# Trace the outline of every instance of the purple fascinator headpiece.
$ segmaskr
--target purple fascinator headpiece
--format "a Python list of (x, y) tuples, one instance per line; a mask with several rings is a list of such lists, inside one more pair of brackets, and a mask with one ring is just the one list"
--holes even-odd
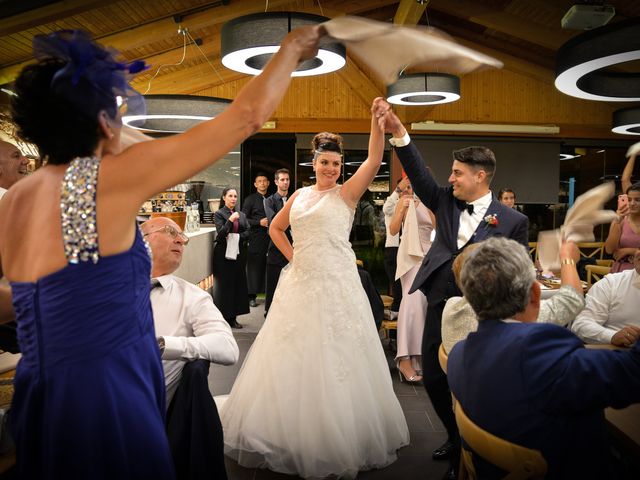
[[(53, 76), (51, 84), (52, 90), (68, 100), (82, 112), (88, 109), (105, 109), (111, 118), (116, 118), (119, 104), (127, 102), (127, 111), (142, 115), (145, 111), (143, 97), (128, 84), (131, 76), (148, 68), (142, 60), (126, 63), (115, 61), (117, 51), (103, 47), (94, 41), (86, 32), (79, 30), (63, 30), (46, 35), (38, 35), (34, 37), (33, 44), (34, 57), (38, 60), (54, 59), (66, 63)], [(117, 101), (116, 97), (121, 97), (121, 101)]]

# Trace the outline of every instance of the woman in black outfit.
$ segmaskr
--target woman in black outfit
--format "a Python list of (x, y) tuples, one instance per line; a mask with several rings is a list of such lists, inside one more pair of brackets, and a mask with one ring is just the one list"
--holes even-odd
[[(221, 202), (224, 206), (214, 213), (214, 221), (217, 233), (214, 250), (213, 271), (216, 281), (216, 285), (214, 289), (214, 302), (221, 312), (223, 316), (232, 328), (243, 328), (236, 320), (236, 316), (250, 313), (246, 272), (246, 243), (249, 233), (249, 224), (244, 213), (235, 209), (238, 198), (236, 189), (229, 187), (223, 190)], [(238, 256), (234, 259), (227, 258), (227, 238), (230, 233), (238, 233), (240, 238)]]

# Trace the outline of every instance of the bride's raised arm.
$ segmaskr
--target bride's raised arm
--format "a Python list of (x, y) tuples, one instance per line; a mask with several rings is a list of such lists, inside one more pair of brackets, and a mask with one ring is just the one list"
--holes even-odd
[(384, 139), (385, 117), (387, 113), (390, 109), (390, 105), (381, 97), (377, 97), (373, 101), (371, 109), (371, 130), (368, 149), (368, 157), (357, 170), (351, 178), (345, 182), (341, 190), (341, 194), (343, 199), (352, 206), (355, 206), (360, 198), (371, 183), (378, 171), (381, 164), (384, 151)]

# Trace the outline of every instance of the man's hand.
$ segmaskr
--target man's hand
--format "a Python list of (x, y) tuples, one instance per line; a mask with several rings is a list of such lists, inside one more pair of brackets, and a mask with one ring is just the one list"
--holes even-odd
[(635, 326), (626, 326), (612, 336), (611, 343), (612, 345), (624, 347), (629, 347), (635, 343), (640, 337), (640, 328)]
[(385, 132), (390, 133), (396, 138), (401, 138), (405, 135), (406, 131), (405, 127), (394, 112), (391, 109), (385, 117)]
[(260, 220), (259, 222), (261, 226), (266, 227), (268, 226), (268, 220), (266, 217), (261, 219)]

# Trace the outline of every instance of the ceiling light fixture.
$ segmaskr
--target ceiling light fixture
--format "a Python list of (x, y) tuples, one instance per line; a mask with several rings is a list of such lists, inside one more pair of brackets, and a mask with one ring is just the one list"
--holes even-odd
[(588, 31), (573, 38), (563, 45), (557, 53), (555, 87), (567, 95), (590, 100), (609, 101), (640, 101), (640, 74), (608, 71), (604, 68), (640, 59), (640, 16)]
[[(329, 19), (322, 16), (304, 13), (290, 12), (268, 12), (248, 15), (236, 18), (223, 25), (221, 32), (221, 48), (222, 64), (232, 70), (252, 75), (259, 75), (268, 61), (274, 53), (278, 51), (280, 43), (289, 32), (298, 27), (323, 23)], [(291, 76), (305, 76), (318, 75), (335, 71), (343, 67), (346, 62), (346, 51), (344, 45), (337, 43), (332, 43), (325, 37), (320, 43), (320, 47), (315, 58), (300, 63)]]
[(402, 75), (394, 84), (387, 87), (387, 102), (400, 105), (433, 105), (447, 103), (457, 101), (460, 97), (460, 78), (454, 75), (439, 73), (419, 73), (415, 74)]
[(215, 97), (184, 95), (145, 95), (146, 115), (125, 115), (122, 120), (124, 124), (136, 129), (148, 132), (167, 133), (180, 133), (203, 121), (211, 119), (218, 115), (230, 104), (231, 100)]
[(640, 135), (640, 107), (632, 107), (618, 110), (613, 112), (613, 125), (612, 132), (620, 134), (633, 135)]

